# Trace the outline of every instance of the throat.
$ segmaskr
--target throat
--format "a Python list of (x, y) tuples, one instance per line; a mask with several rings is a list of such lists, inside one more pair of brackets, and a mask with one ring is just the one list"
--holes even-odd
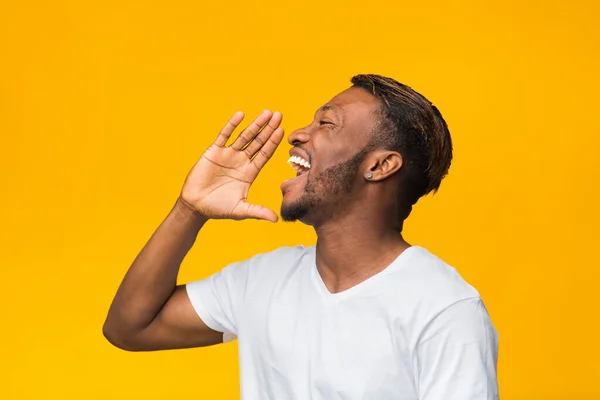
[(384, 240), (373, 241), (363, 237), (356, 240), (331, 242), (329, 238), (318, 237), (316, 249), (316, 259), (317, 269), (324, 284), (330, 293), (339, 293), (349, 289), (380, 273), (393, 263), (410, 245), (405, 241), (400, 234), (396, 234)]

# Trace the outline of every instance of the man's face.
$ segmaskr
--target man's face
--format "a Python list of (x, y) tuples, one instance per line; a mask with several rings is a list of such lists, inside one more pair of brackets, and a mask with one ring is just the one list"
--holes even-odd
[(359, 168), (366, 154), (365, 148), (369, 142), (376, 123), (374, 114), (379, 106), (378, 100), (372, 95), (360, 88), (350, 88), (337, 95), (317, 111), (311, 124), (290, 134), (288, 140), (293, 147), (290, 151), (290, 163), (297, 171), (297, 176), (281, 184), (283, 195), (281, 210), (281, 217), (287, 221), (299, 220), (312, 225), (336, 212), (343, 212), (342, 207), (349, 201), (348, 196), (359, 181)]

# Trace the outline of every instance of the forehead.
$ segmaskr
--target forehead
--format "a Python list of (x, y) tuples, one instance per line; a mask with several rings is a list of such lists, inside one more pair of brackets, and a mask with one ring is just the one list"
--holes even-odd
[(371, 127), (374, 117), (374, 113), (380, 105), (379, 101), (373, 95), (360, 88), (352, 87), (345, 90), (334, 97), (320, 109), (325, 110), (331, 110), (340, 114), (344, 121), (344, 125), (354, 124), (358, 124), (362, 125), (367, 124)]

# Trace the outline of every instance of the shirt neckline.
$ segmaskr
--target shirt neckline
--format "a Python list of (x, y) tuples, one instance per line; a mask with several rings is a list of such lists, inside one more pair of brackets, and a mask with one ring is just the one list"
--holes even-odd
[(316, 261), (316, 246), (313, 247), (311, 262), (311, 274), (318, 291), (321, 295), (327, 299), (334, 300), (341, 300), (361, 291), (372, 284), (372, 282), (378, 280), (382, 277), (406, 264), (407, 260), (417, 251), (423, 248), (414, 245), (407, 248), (401, 253), (385, 268), (381, 271), (361, 282), (343, 291), (335, 293), (330, 292), (324, 282), (317, 268)]

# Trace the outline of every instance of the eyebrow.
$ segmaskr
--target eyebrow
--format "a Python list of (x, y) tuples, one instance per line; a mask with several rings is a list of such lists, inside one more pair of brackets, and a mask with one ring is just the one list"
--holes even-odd
[(320, 112), (333, 111), (342, 121), (343, 123), (344, 119), (343, 117), (344, 113), (343, 111), (339, 106), (333, 105), (325, 105), (320, 108), (319, 108), (318, 112)]

